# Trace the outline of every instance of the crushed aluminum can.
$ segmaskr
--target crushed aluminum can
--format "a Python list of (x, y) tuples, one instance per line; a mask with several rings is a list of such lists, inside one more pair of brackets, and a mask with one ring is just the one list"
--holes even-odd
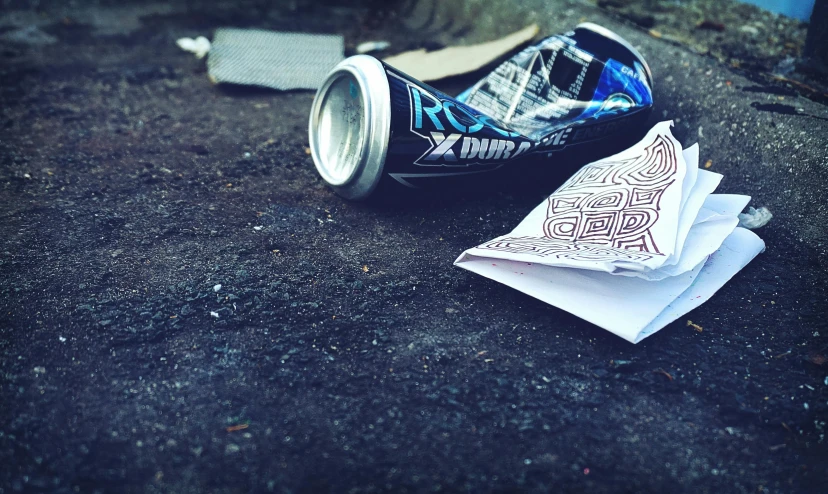
[(366, 199), (378, 189), (404, 186), (416, 189), (452, 177), (495, 171), (516, 158), (538, 155), (549, 156), (549, 161), (566, 160), (570, 152), (600, 143), (602, 147), (631, 139), (629, 130), (642, 128), (652, 108), (652, 75), (641, 54), (611, 30), (586, 22), (567, 33), (546, 38), (539, 43), (524, 49), (455, 99), (365, 54), (348, 58), (335, 67), (317, 93), (312, 106), (309, 125), (310, 150), (319, 175), (340, 195), (349, 199)]

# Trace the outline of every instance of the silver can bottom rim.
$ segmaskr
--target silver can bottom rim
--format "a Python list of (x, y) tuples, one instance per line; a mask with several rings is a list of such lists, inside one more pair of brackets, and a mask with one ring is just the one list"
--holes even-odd
[(344, 60), (333, 69), (317, 93), (312, 106), (309, 124), (309, 143), (315, 167), (322, 177), (340, 195), (349, 199), (362, 199), (369, 196), (377, 186), (381, 177), (387, 152), (391, 121), (390, 90), (384, 68), (380, 61), (368, 55), (357, 55)]

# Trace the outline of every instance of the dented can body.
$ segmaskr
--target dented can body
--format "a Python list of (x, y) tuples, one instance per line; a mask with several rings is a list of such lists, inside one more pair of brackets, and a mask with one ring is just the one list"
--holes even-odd
[(645, 61), (637, 51), (614, 33), (592, 24), (582, 24), (570, 33), (549, 37), (515, 55), (458, 97), (451, 97), (367, 55), (352, 56), (337, 66), (317, 93), (311, 112), (309, 132), (312, 155), (319, 174), (342, 196), (351, 199), (364, 199), (384, 183), (417, 189), (450, 177), (485, 173), (499, 169), (512, 160), (531, 155), (549, 156), (549, 166), (567, 159), (568, 151), (597, 142), (624, 139), (628, 129), (642, 126), (652, 107), (651, 75)]

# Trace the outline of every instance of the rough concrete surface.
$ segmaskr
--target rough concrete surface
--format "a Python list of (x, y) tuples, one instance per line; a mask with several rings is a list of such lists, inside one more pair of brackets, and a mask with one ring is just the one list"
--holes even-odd
[[(826, 301), (828, 197), (828, 108), (784, 88), (767, 86), (708, 58), (623, 23), (587, 1), (531, 1), (517, 2), (449, 2), (455, 12), (431, 15), (411, 6), (364, 9), (325, 5), (179, 2), (163, 5), (85, 4), (75, 12), (61, 2), (7, 6), (0, 16), (0, 294), (0, 492), (516, 492), (819, 492), (826, 479), (828, 388)], [(219, 25), (344, 33), (348, 47), (369, 39), (389, 39), (398, 46), (428, 42), (465, 43), (492, 38), (537, 21), (545, 34), (564, 31), (586, 19), (614, 29), (640, 49), (654, 70), (656, 107), (651, 121), (674, 118), (676, 136), (686, 144), (700, 141), (701, 160), (725, 176), (720, 191), (753, 195), (753, 206), (768, 206), (775, 218), (758, 232), (768, 248), (707, 303), (637, 346), (513, 290), (451, 266), (462, 250), (509, 231), (544, 195), (511, 189), (383, 207), (343, 201), (322, 184), (306, 151), (306, 121), (313, 94), (214, 87), (206, 77), (204, 63), (175, 47), (175, 38), (210, 33)]]

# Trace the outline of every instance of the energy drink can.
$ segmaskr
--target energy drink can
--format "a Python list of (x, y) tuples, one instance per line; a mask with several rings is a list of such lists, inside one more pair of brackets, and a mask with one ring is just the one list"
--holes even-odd
[(309, 126), (310, 149), (316, 167), (323, 179), (340, 195), (349, 199), (365, 199), (384, 184), (417, 188), (452, 177), (491, 172), (520, 157), (532, 155), (548, 156), (550, 164), (566, 159), (570, 152), (594, 143), (624, 140), (630, 128), (641, 128), (652, 108), (652, 76), (644, 59), (631, 45), (614, 33), (596, 24), (586, 23), (565, 34), (552, 36), (518, 53), (455, 99), (369, 56), (359, 55), (346, 59), (333, 69), (313, 100)]

